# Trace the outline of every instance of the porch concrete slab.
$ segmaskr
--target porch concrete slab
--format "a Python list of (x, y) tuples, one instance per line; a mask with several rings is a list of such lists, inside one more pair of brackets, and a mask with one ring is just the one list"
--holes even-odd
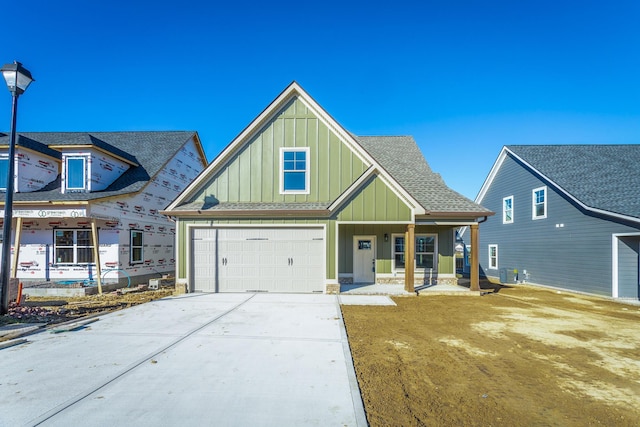
[(403, 295), (407, 296), (414, 295), (416, 294), (405, 291), (404, 285), (390, 284), (350, 284), (348, 285), (341, 285), (340, 293), (343, 294), (377, 295)]
[(97, 426), (128, 425), (152, 426), (161, 425), (335, 425), (366, 426), (366, 418), (355, 375), (337, 297), (333, 295), (244, 294), (191, 294), (159, 300), (109, 314), (79, 330), (54, 334), (45, 332), (29, 336), (27, 343), (1, 350), (0, 383), (4, 387), (0, 399), (0, 407), (12, 409), (0, 412), (0, 425), (74, 425)]
[(417, 294), (421, 296), (438, 295), (446, 295), (469, 296), (480, 296), (482, 292), (476, 291), (471, 291), (469, 288), (462, 286), (446, 284), (439, 285), (435, 285), (417, 288), (416, 289)]
[(368, 305), (395, 306), (396, 304), (389, 296), (379, 295), (367, 295), (345, 294), (339, 294), (339, 300), (341, 305)]

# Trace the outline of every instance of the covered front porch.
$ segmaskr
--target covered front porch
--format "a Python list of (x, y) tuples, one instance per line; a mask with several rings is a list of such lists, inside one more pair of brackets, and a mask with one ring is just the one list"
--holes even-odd
[(421, 290), (447, 286), (457, 290), (458, 284), (455, 267), (455, 243), (456, 229), (462, 226), (470, 226), (472, 251), (471, 263), (471, 276), (468, 290), (479, 292), (479, 268), (477, 255), (478, 233), (478, 221), (442, 221), (436, 222), (431, 220), (412, 223), (356, 223), (344, 222), (336, 224), (337, 247), (336, 256), (337, 276), (342, 290), (347, 291), (373, 285), (382, 286), (389, 285), (385, 293), (394, 294), (401, 287), (402, 291), (410, 294)]

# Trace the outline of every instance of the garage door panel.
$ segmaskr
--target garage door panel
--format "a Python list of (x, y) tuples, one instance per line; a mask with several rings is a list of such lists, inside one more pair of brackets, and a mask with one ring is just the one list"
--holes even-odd
[(311, 292), (324, 290), (324, 228), (288, 228), (266, 227), (264, 228), (230, 228), (206, 229), (194, 234), (194, 237), (213, 239), (213, 243), (193, 245), (194, 255), (193, 259), (206, 264), (204, 268), (193, 268), (197, 290), (208, 291), (216, 291), (225, 292), (265, 291), (276, 292)]
[(194, 290), (198, 290), (206, 292), (216, 292), (216, 287), (217, 265), (215, 261), (216, 251), (216, 230), (205, 229), (194, 230), (192, 245), (194, 276)]

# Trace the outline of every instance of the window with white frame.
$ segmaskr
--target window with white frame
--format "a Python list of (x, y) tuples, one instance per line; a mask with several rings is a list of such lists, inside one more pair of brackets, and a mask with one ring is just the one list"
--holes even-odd
[(9, 164), (8, 157), (0, 157), (0, 190), (5, 191), (6, 191), (7, 185), (7, 180), (8, 170)]
[(489, 269), (498, 269), (498, 245), (494, 244), (488, 246)]
[(143, 232), (140, 230), (130, 230), (130, 264), (136, 264), (143, 263), (144, 258), (143, 251), (144, 246), (143, 239)]
[(65, 158), (66, 183), (65, 186), (66, 190), (76, 191), (87, 190), (87, 158), (82, 156), (74, 156)]
[(393, 239), (394, 245), (393, 250), (394, 248), (394, 254), (393, 258), (394, 262), (394, 269), (396, 270), (405, 268), (405, 260), (404, 253), (405, 251), (404, 246), (405, 240), (404, 236), (394, 236)]
[(310, 161), (310, 152), (308, 147), (305, 148), (281, 148), (280, 154), (281, 158), (280, 165), (280, 187), (281, 193), (296, 194), (309, 194), (310, 173), (309, 169)]
[(511, 196), (503, 198), (503, 224), (507, 224), (515, 222), (514, 221), (514, 215), (513, 196)]
[(93, 251), (93, 242), (91, 230), (81, 229), (54, 229), (54, 259), (56, 264), (86, 264), (94, 262)]
[(547, 186), (532, 190), (532, 219), (542, 219), (547, 217), (547, 201), (546, 194)]
[[(437, 269), (437, 235), (423, 234), (419, 234), (415, 236), (415, 269)], [(405, 240), (404, 235), (393, 235), (393, 270), (403, 270), (405, 267)]]
[(416, 268), (423, 269), (435, 269), (435, 251), (436, 235), (416, 235), (415, 250)]

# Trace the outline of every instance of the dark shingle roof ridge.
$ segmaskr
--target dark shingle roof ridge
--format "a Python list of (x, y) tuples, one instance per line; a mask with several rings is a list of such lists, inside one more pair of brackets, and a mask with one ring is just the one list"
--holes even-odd
[(17, 134), (16, 141), (17, 147), (21, 147), (30, 149), (41, 153), (59, 160), (61, 159), (61, 154), (59, 151), (51, 149), (47, 145), (26, 136), (21, 134)]
[(640, 171), (637, 167), (640, 162), (640, 144), (558, 144), (556, 145), (508, 145), (507, 148), (538, 171), (561, 189), (590, 208), (640, 218)]

